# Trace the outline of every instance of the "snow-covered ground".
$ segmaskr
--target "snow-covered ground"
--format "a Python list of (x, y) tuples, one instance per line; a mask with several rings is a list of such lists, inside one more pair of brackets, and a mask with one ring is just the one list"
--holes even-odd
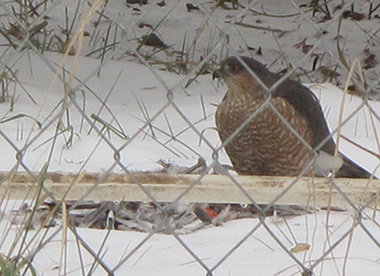
[[(182, 166), (193, 166), (201, 156), (209, 164), (212, 160), (213, 151), (220, 143), (215, 128), (213, 114), (227, 87), (212, 80), (210, 74), (201, 75), (188, 87), (184, 86), (195, 74), (181, 75), (161, 70), (166, 65), (162, 62), (149, 67), (130, 56), (131, 48), (127, 45), (107, 54), (104, 65), (93, 55), (85, 56), (95, 44), (88, 43), (78, 57), (46, 52), (41, 56), (32, 50), (14, 51), (0, 47), (2, 55), (1, 62), (11, 66), (19, 82), (12, 86), (12, 101), (0, 103), (0, 171), (9, 171), (17, 167), (21, 171), (28, 169), (38, 173), (49, 160), (48, 171), (82, 172), (123, 171), (116, 161), (131, 170), (143, 171), (163, 168), (156, 162), (161, 159)], [(254, 231), (259, 219), (243, 219), (228, 222), (218, 227), (213, 226), (179, 237), (202, 262), (203, 266), (171, 235), (155, 234), (139, 247), (137, 246), (150, 234), (128, 231), (77, 229), (79, 235), (110, 269), (118, 265), (121, 260), (131, 254), (115, 271), (116, 275), (206, 275), (205, 265), (211, 270), (217, 265), (212, 275), (300, 275), (299, 265), (279, 245), (263, 225)], [(242, 17), (239, 13), (244, 9), (226, 10), (219, 8), (212, 12), (212, 3), (193, 2), (197, 5), (203, 5), (200, 11), (186, 12), (185, 1), (168, 1), (164, 7), (158, 7), (155, 3), (145, 6), (133, 5), (127, 8), (124, 1), (110, 1), (106, 7), (106, 14), (125, 27), (129, 45), (136, 46), (136, 39), (147, 32), (146, 27), (138, 28), (141, 23), (158, 26), (157, 31), (165, 43), (172, 46), (167, 51), (179, 50), (185, 35), (188, 41), (194, 41), (194, 30), (206, 24), (197, 43), (196, 56), (205, 56), (210, 43), (217, 44), (219, 26), (230, 36), (230, 52), (251, 55), (268, 64), (274, 70), (283, 69), (289, 61), (299, 67), (310, 64), (317, 54), (323, 56), (318, 62), (333, 59), (324, 46), (333, 51), (337, 20), (328, 20), (311, 25), (303, 14), (286, 19), (249, 13)], [(378, 275), (380, 230), (377, 215), (368, 210), (361, 222), (374, 239), (360, 226), (349, 232), (357, 221), (354, 210), (343, 212), (328, 212), (322, 211), (286, 219), (275, 217), (266, 219), (265, 224), (289, 251), (301, 242), (310, 245), (310, 249), (294, 254), (298, 261), (308, 267), (316, 261), (348, 231), (348, 235), (314, 270), (315, 275)], [(94, 259), (82, 248), (78, 251), (78, 242), (72, 233), (59, 231), (35, 256), (32, 263), (39, 275), (87, 275)], [(355, 113), (340, 131), (343, 136), (378, 155), (379, 102), (371, 102), (356, 111), (363, 101), (356, 96), (346, 95), (344, 102), (343, 120)], [(345, 40), (347, 59), (363, 59), (369, 54), (363, 49), (378, 49), (378, 18), (358, 20), (346, 19), (341, 35)], [(321, 100), (331, 131), (338, 127), (343, 91), (328, 82), (308, 85)], [(12, 256), (17, 255), (17, 250), (11, 251), (12, 243), (17, 240), (18, 226), (10, 224), (6, 217), (9, 211), (18, 207), (19, 202), (3, 200), (0, 206), (5, 215), (0, 222), (0, 253)], [(344, 139), (339, 138), (339, 149), (344, 154), (379, 177), (380, 173), (375, 171), (379, 163), (378, 158)], [(72, 19), (77, 1), (55, 2), (48, 18), (49, 25), (64, 26), (63, 6), (67, 6)], [(63, 111), (61, 103), (65, 93), (65, 86), (47, 64), (57, 68), (60, 63), (70, 72), (74, 72), (75, 79), (71, 83), (69, 73), (59, 72), (75, 92), (74, 105), (67, 97), (68, 107)], [(253, 10), (261, 10), (271, 14), (291, 14), (298, 11), (293, 4), (279, 5), (274, 1), (265, 1), (251, 6)], [(29, 230), (26, 244), (31, 244), (25, 254), (37, 248), (39, 242), (57, 230), (58, 226), (43, 231)], [(237, 18), (242, 18), (244, 23), (285, 30), (285, 39), (278, 39), (268, 30), (245, 28), (228, 24)], [(95, 115), (122, 132), (121, 137), (110, 131), (104, 131), (104, 138), (93, 130), (91, 124)], [(318, 44), (314, 53), (298, 64), (305, 53), (294, 45), (306, 38), (310, 45)], [(378, 65), (365, 71), (369, 80), (378, 80)], [(328, 31), (325, 39), (321, 42), (314, 25)], [(367, 12), (369, 1), (362, 1), (356, 7), (358, 11)], [(341, 76), (333, 81), (343, 86), (348, 74), (340, 71)], [(156, 55), (168, 62), (174, 57), (163, 51)], [(228, 164), (229, 160), (223, 151), (219, 153), (219, 162)], [(106, 275), (105, 271), (97, 265), (92, 275)], [(229, 251), (245, 237), (245, 241), (229, 256)], [(85, 30), (90, 33), (95, 26), (87, 23)], [(221, 48), (216, 48), (214, 54), (221, 58)], [(213, 13), (206, 23), (204, 12)], [(325, 81), (317, 72), (314, 80)], [(298, 7), (312, 1), (297, 1)], [(101, 19), (105, 31), (109, 21)], [(94, 124), (100, 130), (103, 126), (99, 121)], [(258, 47), (262, 48), (263, 55), (257, 55)], [(102, 239), (106, 240), (104, 248), (100, 249)], [(145, 46), (143, 52), (153, 51)], [(119, 153), (119, 159), (115, 160), (115, 152)], [(256, 50), (247, 50), (247, 45)], [(20, 119), (11, 119), (19, 114)], [(1, 23), (7, 24), (9, 17)], [(375, 112), (370, 114), (368, 106)], [(2, 36), (1, 43), (7, 43)], [(289, 54), (285, 60), (283, 53)]]
[[(100, 77), (94, 77), (85, 84), (92, 92), (76, 93), (75, 99), (78, 105), (85, 105), (84, 115), (88, 118), (94, 114), (122, 130), (126, 136), (134, 138), (127, 141), (111, 133), (109, 141), (116, 148), (112, 148), (93, 131), (89, 134), (91, 126), (87, 121), (83, 122), (83, 117), (73, 105), (69, 109), (70, 125), (74, 135), (71, 147), (65, 146), (70, 134), (68, 130), (57, 136), (54, 153), (49, 164), (50, 171), (95, 171), (106, 170), (113, 164), (115, 149), (120, 148), (121, 161), (132, 170), (152, 170), (162, 168), (156, 161), (163, 159), (183, 166), (195, 164), (198, 157), (205, 158), (207, 162), (212, 160), (212, 150), (220, 144), (215, 128), (214, 119), (215, 105), (221, 101), (226, 88), (211, 79), (210, 75), (199, 76), (196, 83), (185, 89), (181, 85), (187, 77), (160, 71), (156, 71), (168, 87), (173, 89), (175, 109), (167, 100), (167, 91), (145, 66), (131, 62), (114, 62), (104, 65)], [(19, 62), (24, 61), (26, 68), (31, 66), (33, 70), (20, 70), (18, 76), (23, 86), (39, 104), (32, 104), (27, 94), (17, 89), (12, 113), (3, 103), (3, 117), (7, 118), (19, 114), (25, 114), (31, 117), (3, 123), (3, 131), (20, 149), (31, 139), (35, 138), (30, 144), (23, 160), (33, 171), (39, 171), (47, 159), (55, 129), (55, 121), (47, 131), (40, 131), (34, 121), (44, 124), (61, 111), (57, 106), (62, 99), (63, 89), (59, 84), (55, 84), (55, 89), (49, 88), (54, 75), (34, 53), (23, 54)], [(378, 128), (378, 119), (370, 116), (369, 109), (365, 106), (356, 111), (362, 103), (362, 99), (348, 94), (344, 99), (343, 121), (356, 112), (341, 130), (341, 134), (371, 151), (377, 153), (376, 132), (372, 125), (371, 119)], [(340, 89), (328, 83), (308, 85), (320, 99), (331, 129), (335, 130), (338, 124), (340, 105), (345, 95)], [(339, 143), (341, 152), (372, 172), (378, 164), (377, 158), (342, 138)], [(3, 172), (11, 169), (16, 163), (16, 152), (5, 139), (0, 140), (3, 152), (10, 158), (0, 159), (0, 167)], [(76, 70), (76, 78), (81, 79), (86, 78), (88, 72), (87, 68), (95, 68), (99, 61), (83, 57)], [(45, 54), (52, 62), (59, 63), (62, 57), (56, 54)], [(380, 109), (378, 101), (367, 103), (375, 111)], [(140, 131), (151, 117), (155, 117), (151, 127), (146, 127)], [(227, 164), (228, 158), (221, 152), (221, 161)], [(105, 109), (102, 101), (105, 101), (112, 114)], [(203, 139), (207, 140), (212, 147), (205, 143)], [(74, 59), (67, 56), (66, 60)], [(96, 126), (101, 129), (99, 122)]]
[[(314, 271), (315, 275), (343, 275), (357, 275), (361, 272), (371, 275), (377, 275), (379, 267), (378, 246), (372, 239), (376, 240), (380, 233), (379, 228), (375, 221), (379, 216), (368, 210), (361, 222), (365, 228), (356, 225), (353, 221), (357, 221), (352, 212), (333, 212), (320, 211), (310, 214), (290, 218), (270, 217), (265, 220), (265, 227), (261, 226), (259, 219), (246, 219), (230, 221), (219, 227), (212, 226), (187, 235), (179, 235), (177, 240), (174, 236), (162, 234), (151, 234), (131, 231), (102, 230), (77, 228), (75, 235), (67, 229), (56, 232), (58, 227), (40, 230), (29, 230), (25, 236), (25, 256), (33, 253), (40, 243), (49, 240), (35, 256), (32, 263), (39, 275), (94, 275), (107, 275), (106, 271), (100, 266), (91, 267), (95, 259), (81, 246), (81, 241), (100, 257), (108, 271), (114, 271), (116, 275), (206, 275), (207, 269), (217, 275), (299, 275), (301, 271), (297, 262), (307, 267), (319, 262)], [(3, 218), (1, 222), (1, 252), (15, 256), (22, 240), (16, 236), (24, 230), (18, 225), (9, 226), (9, 222)], [(294, 250), (292, 259), (268, 232), (270, 231), (282, 244), (286, 250)], [(197, 255), (199, 264), (191, 254)], [(12, 242), (18, 239), (18, 247)], [(181, 243), (185, 243), (188, 249), (184, 248)], [(296, 248), (305, 248), (298, 252)]]

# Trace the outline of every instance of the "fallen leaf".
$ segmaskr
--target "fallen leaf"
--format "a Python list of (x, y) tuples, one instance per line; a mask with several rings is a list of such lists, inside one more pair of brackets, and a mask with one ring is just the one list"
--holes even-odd
[(308, 250), (310, 247), (310, 245), (305, 243), (297, 243), (299, 244), (295, 244), (297, 245), (290, 250), (292, 251), (290, 252), (295, 253)]

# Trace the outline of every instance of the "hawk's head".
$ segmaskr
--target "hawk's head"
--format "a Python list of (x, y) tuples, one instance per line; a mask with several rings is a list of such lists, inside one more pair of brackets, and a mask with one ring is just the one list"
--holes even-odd
[(233, 56), (226, 59), (221, 63), (220, 68), (216, 70), (213, 74), (213, 79), (217, 78), (222, 79), (229, 89), (229, 91), (240, 93), (248, 93), (252, 95), (258, 96), (262, 96), (266, 94), (265, 92), (267, 88), (271, 86), (271, 78), (269, 70), (261, 63), (251, 58), (242, 56), (238, 57)]

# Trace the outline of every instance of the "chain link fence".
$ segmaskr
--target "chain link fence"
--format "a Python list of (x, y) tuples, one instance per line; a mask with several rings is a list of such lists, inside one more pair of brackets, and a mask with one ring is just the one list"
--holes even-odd
[[(84, 1), (15, 0), (0, 2), (0, 83), (1, 206), (0, 275), (331, 275), (375, 275), (379, 265), (380, 230), (377, 210), (378, 176), (379, 78), (378, 52), (380, 3), (373, 1), (160, 1)], [(311, 86), (318, 98), (340, 150), (371, 173), (371, 179), (340, 179), (328, 174), (325, 178), (303, 177), (237, 176), (219, 138), (214, 121), (215, 112), (227, 89), (223, 83), (212, 80), (211, 75), (227, 56), (250, 56), (266, 64), (270, 70), (304, 83), (320, 83)], [(334, 101), (343, 98), (343, 108)]]

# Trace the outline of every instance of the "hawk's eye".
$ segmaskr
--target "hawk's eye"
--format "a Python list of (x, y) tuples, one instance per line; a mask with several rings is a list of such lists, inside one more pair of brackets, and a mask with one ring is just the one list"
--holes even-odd
[(240, 65), (236, 64), (229, 64), (229, 65), (228, 67), (230, 72), (233, 73), (237, 73), (239, 70)]

